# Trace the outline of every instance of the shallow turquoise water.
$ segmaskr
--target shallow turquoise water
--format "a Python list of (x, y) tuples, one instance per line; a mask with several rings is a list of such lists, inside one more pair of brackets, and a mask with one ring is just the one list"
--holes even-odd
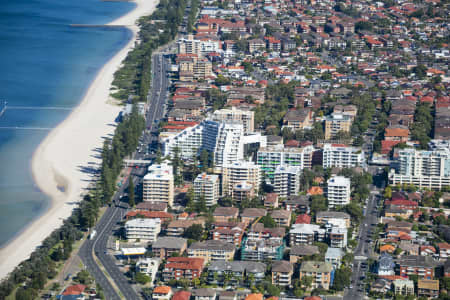
[[(48, 198), (40, 192), (32, 180), (30, 163), (33, 152), (49, 131), (47, 129), (53, 128), (69, 114), (71, 110), (39, 109), (39, 107), (63, 107), (72, 108), (78, 104), (98, 71), (111, 57), (129, 41), (132, 33), (125, 29), (89, 28), (70, 27), (69, 24), (106, 24), (134, 8), (134, 4), (126, 2), (105, 2), (98, 0), (0, 0), (0, 101), (7, 100), (10, 107), (17, 106), (35, 107), (35, 109), (7, 109), (0, 119), (0, 245), (3, 245), (21, 231), (31, 221), (44, 212), (49, 202)], [(40, 128), (39, 130), (29, 129), (8, 129), (12, 127)]]

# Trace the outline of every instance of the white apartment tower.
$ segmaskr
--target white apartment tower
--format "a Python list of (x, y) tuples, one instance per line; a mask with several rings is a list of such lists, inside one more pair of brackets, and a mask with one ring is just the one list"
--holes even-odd
[(208, 207), (217, 204), (218, 199), (220, 195), (220, 181), (218, 175), (210, 175), (203, 173), (198, 175), (194, 181), (194, 187), (195, 201), (199, 201), (203, 196)]
[(137, 271), (143, 273), (147, 275), (151, 278), (150, 283), (152, 286), (154, 282), (155, 281), (159, 266), (161, 262), (161, 258), (154, 258), (144, 257), (146, 258), (142, 258), (137, 261), (136, 266)]
[(450, 186), (450, 149), (446, 147), (444, 148), (439, 148), (432, 151), (422, 150), (418, 150), (410, 148), (399, 151), (397, 172), (393, 168), (390, 172), (389, 177), (390, 184), (413, 184), (421, 187), (425, 187), (435, 189), (439, 189), (445, 186)]
[(214, 121), (229, 123), (235, 123), (242, 124), (244, 129), (244, 133), (246, 134), (250, 133), (254, 131), (254, 112), (247, 110), (240, 110), (233, 106), (231, 109), (223, 109), (217, 110), (212, 114), (211, 119)]
[(257, 155), (257, 164), (260, 165), (264, 175), (266, 179), (268, 179), (273, 182), (274, 175), (275, 171), (278, 166), (288, 166), (299, 167), (301, 171), (305, 168), (310, 169), (312, 164), (312, 158), (315, 150), (313, 146), (307, 146), (303, 148), (286, 148), (282, 145), (275, 145), (277, 146), (264, 147), (259, 149)]
[(360, 148), (339, 144), (325, 144), (323, 150), (323, 167), (326, 168), (336, 167), (341, 168), (351, 168), (365, 165), (364, 152)]
[(298, 195), (300, 188), (300, 180), (301, 168), (292, 166), (278, 166), (274, 174), (274, 192), (278, 194), (279, 197), (283, 197), (285, 198), (291, 195)]
[(327, 193), (328, 203), (330, 207), (342, 206), (350, 203), (350, 198), (351, 184), (350, 179), (342, 176), (333, 176), (328, 180), (327, 185)]
[(194, 35), (188, 35), (186, 39), (180, 39), (177, 41), (178, 51), (179, 54), (196, 54), (199, 56), (204, 56), (212, 52), (221, 52), (221, 41), (217, 39), (218, 40), (210, 39), (194, 39)]
[(147, 241), (152, 242), (156, 241), (157, 237), (161, 230), (161, 222), (159, 218), (147, 219), (138, 218), (130, 220), (125, 223), (125, 230), (127, 239), (139, 239)]
[(255, 193), (257, 193), (259, 189), (261, 181), (261, 174), (260, 167), (252, 162), (242, 161), (237, 161), (230, 164), (225, 164), (222, 169), (222, 191), (223, 195), (231, 195), (234, 187), (238, 183), (245, 182), (252, 185), (254, 188)]
[(210, 152), (214, 153), (214, 165), (220, 166), (234, 162), (243, 158), (243, 148), (242, 139), (244, 132), (242, 124), (233, 124), (206, 120), (201, 123), (193, 127), (188, 128), (173, 136), (164, 139), (162, 144), (164, 156), (173, 155), (177, 148), (182, 159), (192, 159), (204, 149)]
[(174, 180), (172, 171), (172, 167), (166, 163), (162, 164), (157, 164), (151, 165), (148, 169), (148, 173), (144, 176), (143, 181), (143, 201), (164, 202), (171, 206), (173, 205), (174, 191)]

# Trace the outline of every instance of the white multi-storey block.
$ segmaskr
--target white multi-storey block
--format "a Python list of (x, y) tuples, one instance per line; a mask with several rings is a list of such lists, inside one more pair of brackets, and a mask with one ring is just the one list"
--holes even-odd
[(390, 184), (413, 184), (421, 187), (425, 187), (435, 189), (440, 189), (444, 186), (450, 186), (450, 149), (446, 147), (442, 148), (437, 148), (432, 151), (422, 150), (418, 150), (410, 148), (399, 151), (398, 160), (398, 166), (397, 170), (391, 169), (389, 176)]
[(174, 179), (172, 171), (172, 166), (165, 163), (161, 164), (157, 164), (151, 165), (148, 169), (148, 173), (144, 176), (143, 181), (143, 201), (164, 202), (171, 206), (173, 205), (174, 191)]
[(301, 168), (292, 166), (278, 166), (275, 171), (274, 176), (274, 192), (278, 194), (279, 197), (287, 197), (291, 195), (298, 195), (300, 188), (300, 180)]
[(365, 166), (365, 162), (364, 153), (360, 148), (339, 144), (325, 144), (323, 150), (323, 167), (326, 168), (338, 167), (339, 168), (351, 168), (361, 166)]
[(301, 170), (305, 168), (310, 169), (312, 164), (312, 158), (315, 150), (313, 146), (309, 146), (302, 148), (286, 148), (281, 145), (275, 145), (277, 146), (265, 147), (259, 149), (257, 155), (257, 164), (260, 165), (265, 177), (271, 181), (273, 180), (274, 175), (275, 171), (278, 166), (288, 166), (299, 167)]
[(162, 144), (164, 156), (173, 156), (177, 150), (182, 159), (192, 159), (199, 154), (201, 150), (206, 150), (214, 154), (214, 165), (219, 166), (236, 161), (243, 158), (243, 143), (242, 139), (244, 132), (242, 124), (232, 124), (207, 120), (195, 126), (186, 129), (174, 136), (169, 137), (163, 140)]
[(234, 186), (238, 183), (246, 182), (247, 184), (251, 184), (256, 192), (258, 191), (261, 183), (261, 174), (260, 167), (252, 162), (242, 161), (237, 161), (230, 164), (225, 164), (222, 169), (222, 193), (225, 195), (231, 195)]
[(194, 39), (194, 35), (188, 35), (186, 39), (180, 39), (177, 41), (178, 51), (179, 54), (196, 54), (199, 56), (204, 56), (209, 53), (216, 52), (222, 52), (221, 45), (221, 41), (218, 39), (212, 39), (208, 38), (200, 39)]
[(325, 236), (325, 230), (318, 225), (312, 224), (293, 224), (289, 232), (289, 237), (290, 245), (301, 245), (312, 244), (316, 241), (323, 241)]
[(350, 179), (343, 176), (333, 176), (328, 180), (327, 185), (327, 193), (328, 203), (330, 207), (342, 206), (350, 203), (350, 196), (351, 186)]
[(194, 181), (194, 188), (195, 200), (198, 201), (203, 197), (208, 207), (212, 206), (216, 204), (220, 195), (220, 183), (219, 176), (203, 173), (198, 175)]
[(127, 239), (138, 239), (152, 242), (156, 241), (157, 237), (161, 230), (161, 222), (159, 218), (147, 219), (138, 218), (130, 220), (125, 223), (125, 230)]
[(217, 110), (212, 114), (211, 119), (215, 121), (229, 123), (237, 123), (242, 124), (244, 129), (244, 133), (247, 134), (254, 131), (254, 112), (249, 110), (244, 110), (238, 109), (234, 106), (230, 109), (223, 109)]
[(153, 258), (145, 257), (147, 258), (142, 258), (138, 260), (136, 264), (136, 268), (138, 272), (143, 273), (147, 275), (151, 278), (150, 282), (152, 286), (154, 282), (156, 277), (161, 260), (160, 258)]

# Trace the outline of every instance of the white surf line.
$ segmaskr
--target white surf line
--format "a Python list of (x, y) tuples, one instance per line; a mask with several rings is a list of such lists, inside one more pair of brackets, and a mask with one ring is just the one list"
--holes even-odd
[(6, 109), (11, 110), (9, 109), (18, 110), (72, 110), (75, 108), (73, 107), (67, 107), (49, 106), (7, 106)]
[(54, 128), (40, 127), (31, 127), (13, 126), (0, 126), (0, 130), (32, 130), (49, 131), (53, 129)]

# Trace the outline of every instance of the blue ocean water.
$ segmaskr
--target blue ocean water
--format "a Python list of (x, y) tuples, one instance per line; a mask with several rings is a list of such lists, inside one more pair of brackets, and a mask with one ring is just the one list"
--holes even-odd
[[(30, 163), (33, 152), (49, 132), (47, 129), (53, 128), (67, 117), (71, 110), (51, 109), (35, 109), (41, 107), (63, 107), (72, 108), (78, 104), (98, 71), (112, 56), (128, 42), (131, 37), (131, 32), (123, 28), (89, 28), (71, 27), (70, 24), (105, 24), (119, 17), (134, 8), (134, 4), (127, 2), (109, 2), (97, 0), (0, 0), (0, 101), (7, 101), (9, 106), (17, 109), (7, 109), (0, 119), (0, 246), (4, 245), (34, 219), (44, 212), (48, 205), (50, 199), (39, 191), (32, 179)], [(35, 107), (34, 109), (23, 109), (18, 106)], [(15, 129), (15, 127), (37, 128), (39, 129)]]

